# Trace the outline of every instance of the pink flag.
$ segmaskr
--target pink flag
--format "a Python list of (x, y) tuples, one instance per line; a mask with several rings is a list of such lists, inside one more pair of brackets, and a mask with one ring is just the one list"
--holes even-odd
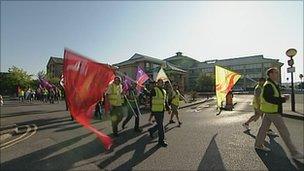
[(137, 83), (137, 87), (136, 88), (138, 92), (141, 92), (144, 82), (146, 82), (149, 78), (149, 76), (142, 70), (140, 66), (138, 66), (136, 79)]
[(128, 92), (131, 86), (131, 79), (127, 76), (125, 76), (123, 82), (122, 87), (123, 85), (122, 89), (123, 87), (123, 92), (125, 92), (126, 94), (127, 90)]

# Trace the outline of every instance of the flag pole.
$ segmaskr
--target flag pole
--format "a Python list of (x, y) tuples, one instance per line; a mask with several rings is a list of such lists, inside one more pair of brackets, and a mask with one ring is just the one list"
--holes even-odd
[(133, 92), (132, 90), (132, 94), (135, 100), (135, 103), (138, 111), (140, 115), (141, 117), (142, 115), (139, 108), (137, 101)]
[(124, 76), (131, 80), (131, 81), (135, 83), (139, 86), (144, 88), (144, 89), (150, 93), (150, 91), (146, 89), (146, 87), (142, 85), (138, 84), (139, 83), (127, 75), (119, 71), (115, 71), (122, 76)]
[(124, 96), (126, 99), (128, 104), (132, 111), (134, 116), (137, 117), (138, 117), (135, 113), (135, 112), (132, 107), (127, 97), (126, 96), (125, 94)]

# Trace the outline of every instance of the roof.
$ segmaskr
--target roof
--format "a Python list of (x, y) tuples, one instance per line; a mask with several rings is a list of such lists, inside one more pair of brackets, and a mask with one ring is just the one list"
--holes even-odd
[(165, 62), (163, 60), (156, 58), (145, 55), (140, 54), (136, 53), (131, 57), (131, 58), (125, 61), (115, 64), (113, 65), (117, 66), (121, 66), (136, 63), (134, 62), (144, 61), (148, 61), (153, 62), (159, 64), (165, 64)]
[(63, 58), (55, 57), (50, 57), (50, 60), (53, 60), (55, 64), (56, 63), (63, 63)]
[(199, 63), (196, 67), (192, 67), (192, 69), (197, 67), (204, 68), (212, 67), (216, 64), (222, 65), (220, 64), (227, 65), (241, 65), (259, 63), (264, 62), (262, 63), (271, 62), (278, 62), (282, 67), (283, 63), (279, 62), (279, 60), (278, 59), (264, 58), (263, 55), (254, 55), (252, 56), (240, 57), (232, 58), (217, 60), (218, 59), (213, 60), (209, 60), (202, 62)]
[(201, 62), (197, 60), (187, 56), (181, 55), (182, 54), (179, 52), (177, 53), (180, 53), (180, 55), (177, 54), (177, 55), (170, 57), (169, 57), (163, 60), (167, 61), (174, 60), (182, 58), (184, 58), (192, 60), (196, 62)]
[(166, 67), (168, 67), (168, 69), (175, 71), (184, 72), (185, 73), (188, 71), (183, 70), (168, 62), (166, 63)]

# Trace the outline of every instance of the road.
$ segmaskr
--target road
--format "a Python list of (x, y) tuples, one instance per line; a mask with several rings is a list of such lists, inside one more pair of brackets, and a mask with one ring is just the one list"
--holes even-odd
[[(57, 104), (31, 104), (23, 105), (12, 103), (1, 108), (1, 125), (7, 125), (11, 124), (24, 125), (35, 124), (38, 128), (36, 133), (29, 138), (1, 151), (1, 170), (15, 169), (26, 170), (69, 170), (98, 170), (102, 169), (109, 170), (121, 169), (150, 170), (278, 170), (291, 170), (304, 169), (303, 160), (298, 161), (292, 160), (286, 146), (280, 137), (273, 138), (267, 137), (268, 146), (273, 150), (268, 153), (259, 152), (254, 149), (254, 142), (261, 120), (251, 124), (251, 134), (244, 133), (241, 125), (254, 113), (250, 104), (252, 95), (236, 95), (234, 99), (236, 103), (234, 111), (224, 111), (216, 117), (215, 101), (210, 101), (197, 106), (181, 109), (180, 116), (183, 123), (179, 129), (174, 123), (167, 126), (165, 137), (169, 145), (167, 148), (158, 148), (157, 143), (157, 137), (151, 140), (146, 130), (152, 125), (147, 124), (149, 114), (144, 114), (139, 123), (145, 132), (137, 133), (133, 132), (133, 118), (126, 129), (120, 132), (120, 136), (114, 139), (114, 148), (110, 151), (105, 151), (99, 139), (87, 130), (76, 123), (70, 120), (69, 114), (65, 110), (64, 102)], [(303, 120), (284, 118), (295, 146), (302, 152), (304, 148), (303, 130), (304, 126)], [(93, 120), (94, 126), (107, 133), (111, 133), (111, 126), (109, 121)], [(168, 117), (166, 113), (164, 123), (168, 123)], [(271, 129), (277, 131), (272, 124)]]

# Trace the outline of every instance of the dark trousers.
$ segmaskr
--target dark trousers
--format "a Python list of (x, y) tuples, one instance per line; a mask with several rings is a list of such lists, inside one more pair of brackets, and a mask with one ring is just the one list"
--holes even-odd
[(135, 124), (134, 129), (139, 129), (139, 114), (137, 108), (133, 108), (133, 109), (135, 113), (136, 117), (135, 117), (133, 112), (131, 108), (129, 106), (128, 109), (128, 114), (126, 118), (123, 122), (123, 126), (125, 126), (134, 115), (135, 119)]
[(158, 131), (158, 135), (159, 139), (158, 142), (161, 143), (164, 141), (164, 129), (163, 125), (164, 115), (164, 111), (162, 112), (152, 112), (152, 116), (153, 114), (155, 118), (157, 124), (148, 130), (151, 131), (152, 134), (157, 131)]

